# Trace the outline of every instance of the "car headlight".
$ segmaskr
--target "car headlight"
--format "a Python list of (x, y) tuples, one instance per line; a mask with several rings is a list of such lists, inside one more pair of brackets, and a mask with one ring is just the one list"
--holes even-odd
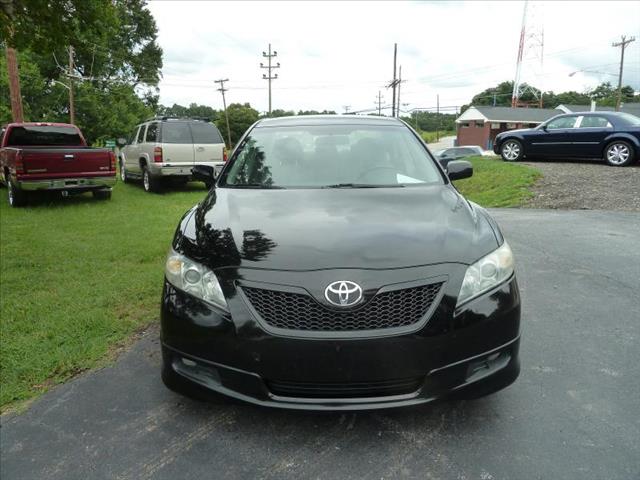
[(216, 276), (212, 271), (200, 264), (178, 253), (171, 249), (167, 257), (165, 267), (165, 274), (167, 281), (177, 288), (205, 301), (225, 310), (229, 310), (219, 282)]
[(512, 252), (506, 240), (499, 248), (487, 255), (468, 267), (459, 293), (456, 307), (482, 294), (510, 278), (514, 271), (514, 261)]

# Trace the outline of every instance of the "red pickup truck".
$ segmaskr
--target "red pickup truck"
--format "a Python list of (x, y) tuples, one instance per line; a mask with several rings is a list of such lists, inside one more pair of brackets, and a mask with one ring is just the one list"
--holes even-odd
[(116, 161), (114, 153), (108, 149), (94, 148), (88, 147), (82, 133), (75, 125), (58, 123), (12, 123), (0, 128), (0, 177), (7, 186), (9, 203), (13, 208), (26, 204), (28, 192), (39, 190), (61, 191), (64, 195), (91, 191), (95, 198), (107, 199), (111, 198), (111, 187), (116, 183)]

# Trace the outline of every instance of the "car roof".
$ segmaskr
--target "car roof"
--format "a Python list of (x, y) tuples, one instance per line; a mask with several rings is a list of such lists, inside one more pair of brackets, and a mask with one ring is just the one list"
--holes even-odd
[(5, 127), (26, 126), (47, 126), (64, 127), (68, 127), (77, 128), (75, 125), (67, 123), (51, 122), (14, 122), (12, 123), (8, 123)]
[(292, 126), (325, 125), (364, 125), (387, 126), (399, 126), (405, 124), (397, 118), (387, 117), (356, 115), (299, 115), (295, 116), (269, 118), (261, 119), (256, 123), (256, 127)]
[(614, 117), (618, 117), (624, 112), (601, 111), (584, 111), (582, 112), (573, 112), (565, 114), (559, 115), (556, 117), (573, 116), (591, 116)]

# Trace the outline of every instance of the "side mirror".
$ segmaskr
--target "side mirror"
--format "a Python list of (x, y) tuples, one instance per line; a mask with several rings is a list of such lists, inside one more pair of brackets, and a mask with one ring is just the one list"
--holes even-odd
[(207, 186), (212, 185), (215, 180), (215, 171), (214, 167), (210, 166), (202, 165), (196, 165), (191, 170), (194, 181), (195, 180), (204, 182)]
[(548, 130), (547, 125), (544, 125), (540, 128), (544, 131), (547, 132)]
[(455, 160), (457, 161), (452, 161), (447, 164), (447, 172), (450, 180), (458, 180), (471, 177), (473, 174), (473, 167), (471, 163), (467, 161), (461, 160)]
[(127, 143), (127, 139), (122, 137), (119, 137), (116, 142), (119, 147), (124, 147)]

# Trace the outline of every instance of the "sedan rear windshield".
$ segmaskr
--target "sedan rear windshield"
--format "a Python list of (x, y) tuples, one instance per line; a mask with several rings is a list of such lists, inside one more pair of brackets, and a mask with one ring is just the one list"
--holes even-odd
[(15, 126), (10, 129), (7, 141), (7, 146), (83, 146), (84, 144), (78, 131), (74, 127), (54, 126)]
[(627, 124), (627, 125), (634, 126), (640, 126), (640, 117), (639, 117), (635, 115), (624, 112), (622, 112), (618, 114)]
[(406, 126), (324, 125), (320, 126), (261, 127), (252, 130), (239, 147), (231, 164), (221, 178), (218, 186), (238, 188), (352, 188), (412, 186), (444, 182), (440, 172), (424, 147)]

